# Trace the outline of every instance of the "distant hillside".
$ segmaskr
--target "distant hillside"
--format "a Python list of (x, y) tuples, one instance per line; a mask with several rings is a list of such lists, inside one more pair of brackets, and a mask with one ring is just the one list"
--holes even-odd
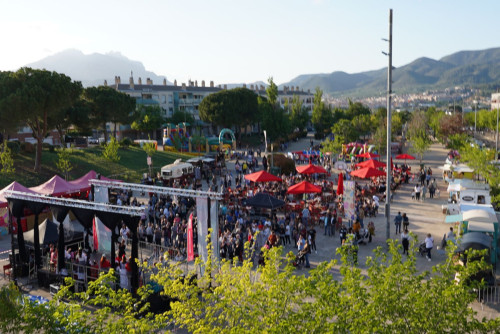
[[(427, 89), (452, 87), (457, 85), (465, 86), (500, 83), (500, 48), (495, 48), (478, 51), (461, 51), (445, 57), (439, 60), (435, 60), (428, 58), (420, 58), (404, 66), (394, 69), (393, 74), (393, 90), (398, 93), (421, 91)], [(301, 75), (282, 85), (300, 86), (301, 88), (314, 90), (318, 86), (326, 93), (336, 96), (343, 94), (350, 94), (354, 96), (369, 96), (378, 95), (387, 89), (387, 68), (378, 70), (351, 74), (343, 72), (335, 72), (327, 74), (315, 74)]]
[(94, 53), (87, 55), (78, 50), (70, 49), (55, 54), (42, 59), (36, 62), (25, 65), (33, 68), (44, 69), (66, 74), (74, 80), (81, 81), (84, 86), (95, 86), (102, 85), (106, 79), (111, 84), (114, 80), (114, 76), (120, 76), (122, 83), (127, 83), (132, 72), (136, 82), (140, 76), (145, 83), (146, 78), (151, 78), (154, 83), (160, 84), (165, 77), (146, 70), (144, 66), (141, 62), (131, 60), (117, 52), (113, 52), (105, 54)]

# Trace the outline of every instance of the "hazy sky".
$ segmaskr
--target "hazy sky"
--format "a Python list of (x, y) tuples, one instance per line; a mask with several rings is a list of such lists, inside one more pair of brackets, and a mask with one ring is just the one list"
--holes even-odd
[(377, 69), (387, 66), (387, 58), (380, 52), (387, 49), (387, 43), (380, 39), (388, 37), (389, 8), (393, 8), (393, 66), (402, 66), (421, 56), (437, 59), (460, 50), (477, 50), (500, 46), (500, 1), (442, 0), (399, 1), (379, 0), (252, 0), (165, 0), (121, 1), (99, 0), (72, 1), (50, 0), (46, 1), (0, 0), (1, 12), (0, 28), (3, 48), (0, 57), (0, 70), (15, 70), (24, 65), (68, 48), (79, 49), (86, 54), (118, 51), (130, 59), (141, 61), (148, 70), (167, 77), (170, 81), (213, 80), (217, 83), (253, 82), (273, 76), (276, 83), (283, 83), (301, 74), (314, 73), (327, 73), (340, 70), (352, 73)]

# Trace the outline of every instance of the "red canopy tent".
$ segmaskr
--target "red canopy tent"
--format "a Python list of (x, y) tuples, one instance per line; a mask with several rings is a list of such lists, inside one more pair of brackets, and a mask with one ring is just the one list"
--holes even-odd
[(395, 159), (408, 160), (413, 160), (416, 158), (408, 154), (400, 154), (396, 156)]
[(368, 152), (364, 152), (366, 153), (356, 155), (356, 157), (367, 158), (372, 159), (378, 157), (380, 157), (380, 155), (374, 153)]
[(299, 166), (296, 167), (297, 172), (301, 174), (313, 174), (317, 173), (320, 174), (326, 174), (327, 172), (324, 168), (320, 166), (314, 165), (310, 163), (311, 164)]
[(367, 178), (386, 175), (386, 173), (377, 169), (369, 167), (365, 167), (351, 172), (351, 176), (353, 176), (363, 178)]
[[(91, 188), (89, 184), (89, 181), (93, 179), (97, 179), (97, 173), (93, 169), (86, 174), (76, 180), (70, 181), (68, 183), (74, 186), (79, 188), (78, 192), (79, 191), (87, 191)], [(108, 178), (103, 176), (100, 177), (101, 180), (110, 181), (116, 181), (121, 182), (121, 180), (117, 180)]]
[(337, 195), (342, 195), (344, 190), (343, 183), (343, 173), (340, 173), (339, 176), (338, 181), (337, 192), (336, 190)]
[(56, 175), (46, 182), (38, 186), (29, 188), (30, 189), (35, 192), (41, 194), (55, 196), (60, 196), (80, 191), (80, 186), (71, 184), (60, 177), (60, 176)]
[(16, 181), (15, 181), (10, 184), (1, 190), (0, 191), (0, 207), (7, 207), (8, 205), (7, 200), (5, 197), (5, 191), (9, 190), (23, 192), (32, 194), (36, 194), (36, 192), (27, 188)]
[(287, 193), (290, 194), (294, 194), (315, 193), (321, 193), (322, 189), (306, 181), (303, 181), (299, 183), (292, 186), (288, 188)]
[(265, 171), (260, 171), (251, 174), (245, 175), (244, 179), (254, 182), (280, 182), (283, 180), (282, 179), (276, 176)]
[(368, 167), (375, 168), (379, 168), (386, 167), (386, 164), (377, 160), (371, 159), (359, 163), (354, 166), (363, 168)]

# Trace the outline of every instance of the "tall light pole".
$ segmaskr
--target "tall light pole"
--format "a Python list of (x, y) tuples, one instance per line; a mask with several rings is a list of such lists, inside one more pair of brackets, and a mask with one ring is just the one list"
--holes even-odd
[(389, 49), (388, 53), (383, 52), (389, 58), (388, 65), (387, 92), (387, 131), (386, 154), (386, 201), (385, 205), (386, 227), (386, 239), (390, 239), (390, 197), (391, 189), (390, 191), (391, 179), (391, 163), (390, 165), (391, 157), (391, 108), (392, 86), (392, 16), (392, 9), (390, 9), (389, 16), (389, 39), (387, 40), (389, 44)]
[(500, 108), (498, 108), (499, 106), (497, 105), (497, 118), (496, 135), (495, 158), (496, 163), (498, 163), (498, 147), (499, 129), (499, 110)]

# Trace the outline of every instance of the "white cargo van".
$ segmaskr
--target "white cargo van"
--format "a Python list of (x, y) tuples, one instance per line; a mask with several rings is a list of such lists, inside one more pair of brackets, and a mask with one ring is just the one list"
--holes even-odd
[(161, 168), (161, 179), (166, 180), (184, 178), (190, 176), (194, 176), (194, 171), (192, 163), (183, 162), (179, 158), (172, 164), (166, 165)]

